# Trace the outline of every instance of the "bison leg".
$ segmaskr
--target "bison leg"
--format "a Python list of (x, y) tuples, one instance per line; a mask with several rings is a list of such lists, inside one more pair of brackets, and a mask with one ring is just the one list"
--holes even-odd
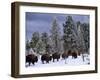
[(34, 62), (31, 63), (34, 65)]
[(49, 61), (46, 61), (46, 63), (49, 63)]
[(29, 67), (31, 63), (32, 62), (29, 62)]
[(44, 61), (42, 61), (42, 64), (44, 64)]
[(77, 55), (74, 57), (77, 58)]

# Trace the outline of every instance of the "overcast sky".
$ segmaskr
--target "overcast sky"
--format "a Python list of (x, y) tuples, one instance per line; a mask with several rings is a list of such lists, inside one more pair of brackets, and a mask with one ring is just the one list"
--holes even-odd
[(82, 23), (86, 22), (87, 24), (89, 21), (89, 15), (82, 15), (68, 14), (59, 14), (45, 13), (38, 13), (26, 12), (25, 17), (26, 15), (26, 39), (30, 40), (32, 36), (33, 31), (34, 32), (38, 32), (37, 31), (40, 33), (45, 32), (50, 33), (50, 28), (51, 30), (52, 23), (55, 17), (56, 17), (57, 23), (59, 23), (59, 26), (62, 32), (63, 27), (63, 23), (65, 23), (66, 19), (66, 17), (70, 15), (71, 17), (72, 15), (72, 17), (75, 22), (80, 21)]

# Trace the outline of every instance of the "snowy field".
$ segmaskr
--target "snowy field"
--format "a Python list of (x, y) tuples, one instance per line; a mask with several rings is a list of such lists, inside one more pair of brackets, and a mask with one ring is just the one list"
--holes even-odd
[(85, 65), (89, 65), (90, 64), (90, 60), (89, 55), (85, 54), (84, 55), (84, 62), (82, 56), (83, 55), (81, 55), (74, 59), (74, 57), (72, 60), (72, 56), (70, 56), (65, 60), (61, 58), (60, 57), (59, 61), (55, 60), (55, 62), (51, 61), (48, 63), (44, 62), (46, 63), (44, 65), (41, 61), (41, 56), (39, 56), (38, 62), (33, 65), (33, 64), (30, 65), (29, 67), (27, 62), (25, 66), (27, 67), (25, 68), (34, 67), (32, 68), (36, 67), (40, 68), (38, 67), (49, 67), (53, 66), (51, 67), (56, 66), (66, 66), (64, 65), (68, 66), (72, 66)]

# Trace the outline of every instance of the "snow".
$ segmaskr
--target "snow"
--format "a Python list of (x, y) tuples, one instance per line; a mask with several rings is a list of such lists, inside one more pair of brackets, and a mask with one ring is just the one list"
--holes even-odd
[(42, 67), (47, 67), (60, 66), (76, 66), (80, 65), (78, 66), (83, 65), (89, 65), (90, 63), (90, 59), (88, 54), (84, 54), (84, 62), (82, 56), (83, 55), (81, 55), (74, 59), (74, 57), (72, 60), (72, 56), (70, 56), (65, 60), (61, 58), (60, 57), (59, 61), (55, 60), (55, 62), (51, 61), (48, 63), (45, 62), (44, 64), (42, 63), (40, 58), (42, 57), (40, 55), (38, 61), (38, 62), (33, 65), (32, 63), (29, 67), (27, 62), (26, 64), (26, 68), (33, 67), (33, 68), (36, 67), (36, 68), (39, 67), (37, 68)]

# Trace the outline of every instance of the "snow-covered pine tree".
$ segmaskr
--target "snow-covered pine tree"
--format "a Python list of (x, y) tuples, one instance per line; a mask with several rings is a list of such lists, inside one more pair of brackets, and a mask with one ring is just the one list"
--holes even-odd
[(77, 48), (76, 40), (77, 40), (75, 36), (75, 30), (74, 29), (75, 25), (74, 27), (74, 22), (72, 18), (72, 16), (68, 16), (66, 19), (66, 21), (63, 25), (63, 29), (64, 35), (63, 34), (64, 44), (64, 51), (68, 50), (72, 50)]
[(54, 17), (53, 20), (51, 28), (51, 32), (50, 30), (51, 34), (51, 38), (53, 45), (52, 43), (53, 50), (54, 52), (58, 52), (59, 54), (60, 50), (60, 48), (61, 44), (60, 46), (61, 35), (60, 37), (61, 34), (59, 25), (58, 25), (56, 17)]
[(26, 50), (28, 51), (30, 48), (30, 43), (28, 39), (26, 42)]
[(40, 36), (39, 32), (34, 32), (32, 36), (32, 38), (30, 42), (30, 46), (32, 49), (36, 49), (37, 51), (37, 47), (36, 47), (39, 41), (40, 37)]
[(85, 50), (86, 46), (85, 48), (85, 43), (83, 34), (85, 34), (83, 30), (82, 25), (79, 21), (77, 24), (77, 27), (78, 37), (79, 43), (78, 48), (82, 55), (83, 60), (84, 62), (84, 54)]
[(42, 38), (40, 38), (36, 46), (37, 50), (38, 55), (39, 54), (43, 54), (43, 52), (45, 49), (44, 44), (41, 39)]
[(44, 32), (44, 34), (43, 32), (41, 38), (43, 45), (43, 46), (45, 53), (49, 52), (49, 46), (48, 48), (49, 42), (48, 43), (49, 39), (48, 33)]
[(83, 32), (83, 36), (85, 43), (85, 52), (89, 54), (88, 52), (89, 50), (90, 45), (89, 47), (90, 41), (90, 39), (89, 34), (90, 36), (89, 31), (89, 23), (83, 23), (82, 26)]

